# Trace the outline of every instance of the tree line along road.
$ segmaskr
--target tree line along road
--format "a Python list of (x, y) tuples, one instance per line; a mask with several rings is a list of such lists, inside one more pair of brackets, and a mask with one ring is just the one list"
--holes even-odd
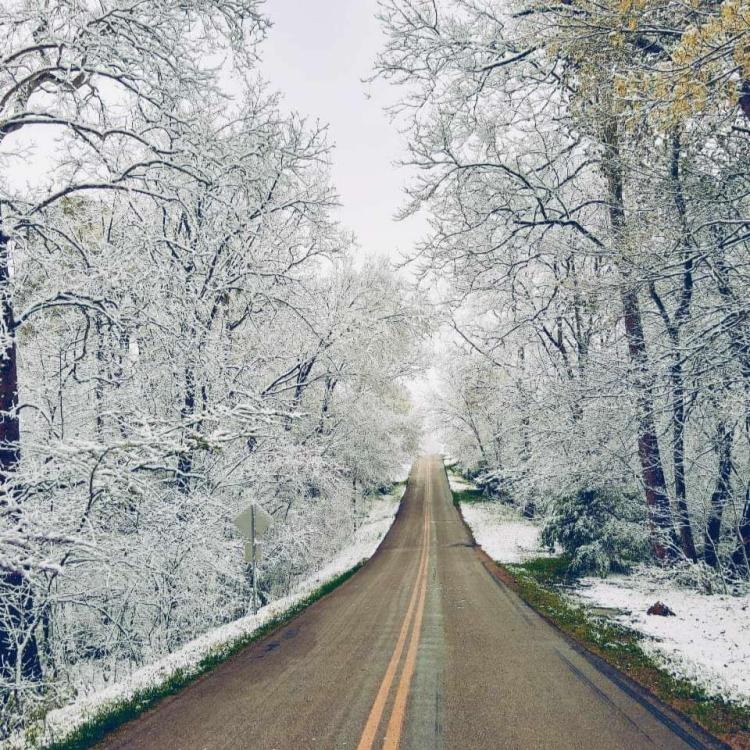
[(295, 750), (299, 748), (387, 748), (492, 750), (614, 750), (723, 747), (610, 668), (599, 666), (581, 653), (492, 575), (488, 559), (476, 547), (454, 506), (440, 457), (427, 455), (414, 464), (399, 514), (379, 550), (361, 571), (286, 626), (248, 648), (179, 694), (117, 731), (102, 746), (110, 750), (141, 749), (199, 750)]

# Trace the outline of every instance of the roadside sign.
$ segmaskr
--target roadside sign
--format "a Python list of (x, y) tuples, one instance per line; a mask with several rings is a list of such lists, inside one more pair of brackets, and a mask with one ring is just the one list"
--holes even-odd
[(255, 506), (255, 534), (256, 538), (260, 537), (269, 529), (273, 522), (273, 517), (268, 513), (258, 506)]
[(251, 507), (241, 513), (234, 519), (234, 523), (242, 536), (248, 539), (252, 539), (253, 533), (253, 509)]
[(273, 523), (273, 517), (254, 503), (244, 511), (234, 518), (234, 524), (240, 533), (247, 541), (244, 545), (244, 559), (246, 563), (252, 565), (253, 597), (253, 613), (257, 613), (258, 596), (257, 565), (262, 558), (262, 548), (257, 539), (265, 533)]
[[(244, 546), (244, 561), (249, 564), (253, 562), (253, 544), (248, 542)], [(255, 543), (255, 560), (256, 566), (263, 559), (262, 550), (262, 545), (258, 542)]]
[(257, 505), (253, 505), (235, 517), (234, 523), (241, 535), (251, 541), (253, 537), (253, 520), (255, 527), (255, 537), (257, 538), (261, 536), (269, 529), (273, 522), (273, 517)]

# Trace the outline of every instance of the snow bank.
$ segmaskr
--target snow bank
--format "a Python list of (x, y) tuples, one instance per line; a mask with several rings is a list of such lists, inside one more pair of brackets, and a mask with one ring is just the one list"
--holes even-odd
[[(47, 714), (44, 721), (42, 745), (62, 738), (111, 705), (124, 702), (143, 690), (161, 684), (179, 669), (186, 675), (195, 673), (200, 662), (207, 655), (230, 647), (237, 639), (248, 636), (301, 601), (324, 583), (349, 570), (360, 562), (372, 556), (392, 524), (404, 490), (402, 485), (395, 495), (379, 496), (371, 501), (363, 521), (349, 546), (343, 550), (328, 564), (299, 584), (291, 595), (277, 600), (261, 608), (257, 614), (247, 616), (210, 631), (191, 641), (175, 652), (131, 673), (128, 677), (103, 689), (79, 697), (75, 702)], [(18, 750), (28, 747), (27, 738), (17, 736), (4, 745), (9, 750)]]
[(413, 465), (410, 461), (409, 463), (405, 463), (401, 466), (400, 471), (396, 472), (395, 481), (400, 482), (406, 482), (410, 474)]
[(505, 563), (520, 563), (535, 557), (547, 556), (548, 552), (539, 546), (539, 526), (524, 518), (512, 507), (496, 502), (483, 502), (481, 503), (461, 503), (461, 510), (465, 520), (471, 529), (477, 542), (493, 560)]
[(448, 470), (448, 478), (451, 491), (459, 492), (468, 490), (477, 489), (476, 485)]
[[(642, 648), (675, 677), (687, 679), (710, 694), (729, 701), (750, 705), (750, 596), (708, 595), (678, 586), (666, 578), (664, 572), (641, 568), (629, 576), (612, 576), (608, 579), (584, 578), (570, 597), (575, 603), (613, 611), (602, 614), (646, 636), (641, 644)], [(461, 510), (477, 541), (492, 558), (500, 562), (517, 563), (546, 554), (539, 546), (539, 527), (508, 506), (491, 502), (461, 503)], [(645, 612), (657, 601), (661, 601), (676, 613), (674, 617), (649, 616)], [(452, 489), (470, 489), (474, 486), (448, 473)]]
[[(663, 573), (642, 569), (632, 576), (613, 576), (605, 580), (588, 578), (583, 580), (574, 597), (579, 603), (620, 610), (613, 619), (647, 636), (641, 646), (673, 675), (687, 679), (704, 689), (708, 694), (750, 705), (750, 596), (708, 595), (678, 587), (664, 578)], [(676, 613), (674, 617), (648, 616), (645, 611), (658, 600), (663, 602)]]
[[(461, 511), (477, 542), (493, 560), (505, 563), (520, 563), (526, 560), (547, 555), (547, 551), (540, 547), (539, 539), (540, 527), (524, 517), (514, 507), (495, 501), (461, 503)], [(476, 489), (476, 485), (448, 471), (449, 483), (452, 491), (462, 491)]]

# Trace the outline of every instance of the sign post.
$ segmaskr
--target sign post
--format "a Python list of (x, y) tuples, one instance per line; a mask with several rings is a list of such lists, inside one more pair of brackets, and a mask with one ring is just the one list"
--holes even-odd
[(253, 614), (257, 614), (257, 572), (256, 549), (256, 536), (255, 513), (255, 506), (254, 503), (251, 507), (251, 526), (252, 530), (251, 534), (252, 538), (252, 558), (253, 592)]
[(249, 541), (245, 545), (245, 562), (252, 565), (253, 591), (253, 614), (257, 613), (258, 607), (257, 566), (261, 556), (261, 548), (256, 539), (265, 533), (273, 522), (273, 517), (255, 504), (251, 506), (241, 513), (234, 519), (234, 523), (241, 535)]

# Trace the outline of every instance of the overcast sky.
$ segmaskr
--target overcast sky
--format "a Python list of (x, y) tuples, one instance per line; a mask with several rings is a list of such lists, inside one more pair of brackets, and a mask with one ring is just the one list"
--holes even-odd
[(399, 250), (407, 252), (424, 231), (423, 221), (418, 218), (396, 223), (392, 218), (403, 202), (403, 187), (408, 176), (393, 164), (403, 153), (403, 141), (382, 109), (397, 93), (385, 83), (363, 84), (361, 80), (370, 74), (375, 56), (383, 41), (376, 17), (377, 0), (266, 0), (264, 10), (274, 24), (262, 48), (264, 76), (283, 94), (285, 107), (329, 124), (331, 137), (336, 146), (333, 156), (333, 178), (343, 206), (340, 215), (343, 224), (355, 232), (365, 252), (397, 257)]

